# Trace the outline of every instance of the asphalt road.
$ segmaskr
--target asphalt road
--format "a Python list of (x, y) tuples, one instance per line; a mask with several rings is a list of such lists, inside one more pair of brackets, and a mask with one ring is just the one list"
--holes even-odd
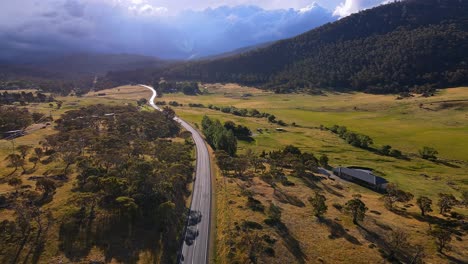
[[(181, 124), (186, 130), (191, 132), (194, 141), (196, 145), (197, 153), (196, 178), (193, 188), (191, 207), (190, 209), (196, 211), (200, 211), (202, 215), (201, 221), (196, 226), (199, 232), (198, 236), (192, 244), (188, 245), (184, 242), (182, 249), (182, 254), (181, 263), (200, 264), (204, 264), (208, 263), (209, 249), (210, 225), (212, 188), (211, 187), (211, 169), (209, 152), (204, 140), (198, 131), (186, 122), (176, 116), (174, 120)], [(151, 90), (153, 94), (148, 103), (154, 108), (160, 111), (162, 110), (156, 105), (155, 106), (154, 100), (157, 96), (156, 92), (151, 86), (141, 85), (141, 86)]]

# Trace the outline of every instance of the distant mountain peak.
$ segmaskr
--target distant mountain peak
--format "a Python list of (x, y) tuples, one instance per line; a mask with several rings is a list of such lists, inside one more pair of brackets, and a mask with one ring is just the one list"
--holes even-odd
[[(174, 79), (189, 79), (207, 82), (235, 82), (245, 85), (260, 86), (280, 92), (286, 92), (303, 89), (330, 88), (340, 90), (349, 89), (377, 93), (393, 93), (406, 92), (411, 90), (428, 92), (432, 89), (468, 85), (468, 72), (466, 68), (468, 35), (466, 31), (466, 22), (468, 18), (468, 2), (459, 0), (409, 0), (394, 2), (351, 15), (336, 22), (328, 24), (292, 38), (276, 42), (263, 48), (246, 50), (243, 54), (234, 53), (231, 57), (221, 56), (212, 60), (208, 60), (177, 66), (165, 74)], [(306, 8), (306, 18), (317, 17), (313, 7)]]
[(313, 2), (309, 5), (303, 8), (299, 9), (299, 12), (302, 13), (306, 13), (311, 11), (315, 9), (318, 9), (323, 10), (324, 8), (318, 4), (318, 3), (314, 1), (315, 2)]

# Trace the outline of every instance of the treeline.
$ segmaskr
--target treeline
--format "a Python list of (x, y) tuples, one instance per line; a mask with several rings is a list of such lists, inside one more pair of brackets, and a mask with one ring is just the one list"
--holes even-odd
[(66, 96), (72, 93), (72, 92), (77, 95), (81, 95), (86, 93), (93, 89), (94, 83), (94, 76), (88, 75), (80, 76), (82, 75), (67, 78), (61, 74), (39, 70), (36, 68), (28, 68), (12, 65), (0, 65), (0, 89), (7, 90), (30, 89), (35, 89), (45, 93), (49, 93)]
[[(173, 112), (165, 108), (163, 112), (140, 111), (135, 106), (114, 106), (96, 105), (65, 113), (57, 122), (58, 134), (47, 137), (45, 146), (53, 149), (65, 162), (65, 172), (68, 165), (76, 163), (77, 177), (76, 187), (71, 209), (68, 214), (64, 217), (60, 236), (64, 252), (73, 259), (83, 249), (79, 247), (84, 236), (92, 236), (85, 240), (90, 244), (105, 249), (108, 243), (115, 244), (111, 247), (123, 252), (114, 257), (123, 262), (133, 262), (138, 259), (138, 250), (149, 250), (154, 253), (158, 248), (152, 243), (142, 243), (141, 248), (135, 248), (135, 244), (129, 248), (125, 241), (140, 238), (161, 239), (162, 262), (175, 262), (186, 213), (185, 200), (189, 193), (187, 185), (192, 179), (193, 167), (191, 153), (192, 145), (172, 142), (166, 138), (178, 137), (180, 126), (173, 119)], [(90, 235), (83, 232), (87, 229), (93, 230)], [(131, 254), (122, 253), (129, 250)], [(163, 186), (173, 186), (168, 189)], [(87, 220), (95, 218), (92, 222)]]
[(409, 0), (400, 1), (361, 12), (326, 25), (294, 38), (278, 42), (266, 48), (223, 59), (188, 63), (175, 66), (160, 74), (173, 79), (195, 80), (205, 82), (232, 82), (263, 87), (281, 93), (285, 93), (299, 90), (308, 91), (320, 88), (343, 90), (349, 89), (374, 93), (396, 93), (408, 91), (430, 93), (435, 89), (468, 84), (468, 71), (466, 65), (468, 61), (468, 32), (466, 28), (468, 17), (468, 5), (467, 1), (451, 0)]
[[(210, 104), (206, 107), (205, 105), (196, 103), (189, 103), (188, 105), (189, 107), (198, 108), (206, 108), (237, 116), (246, 117), (263, 118), (267, 118), (270, 123), (274, 123), (278, 124), (282, 126), (287, 126), (288, 124), (282, 120), (277, 120), (275, 115), (269, 114), (271, 113), (261, 112), (256, 109), (236, 108), (238, 107), (232, 106), (217, 106)], [(293, 125), (295, 125), (294, 122)]]
[(317, 158), (313, 153), (307, 152), (303, 152), (295, 146), (289, 145), (276, 151), (264, 152), (257, 154), (249, 150), (245, 154), (233, 156), (222, 150), (215, 151), (217, 163), (224, 176), (234, 175), (232, 176), (243, 178), (247, 176), (247, 173), (250, 169), (254, 173), (260, 172), (260, 178), (274, 187), (278, 182), (288, 187), (295, 184), (290, 182), (284, 172), (284, 169), (290, 169), (294, 172), (290, 175), (301, 178), (308, 177), (318, 170), (319, 166), (328, 167), (328, 158), (325, 154)]
[(329, 130), (334, 133), (338, 135), (343, 139), (349, 144), (353, 146), (365, 149), (371, 147), (369, 146), (373, 144), (373, 140), (369, 136), (357, 133), (350, 131), (344, 126), (341, 126), (335, 125), (331, 127), (330, 126)]
[(372, 138), (366, 135), (350, 131), (344, 126), (333, 125), (332, 127), (328, 128), (328, 130), (339, 136), (343, 139), (349, 144), (356, 147), (364, 149), (371, 150), (375, 151), (382, 155), (395, 157), (396, 158), (405, 158), (401, 151), (393, 148), (389, 145), (385, 145), (377, 149), (371, 148), (374, 143)]
[[(0, 222), (0, 263), (28, 263), (27, 259), (35, 255), (38, 260), (43, 252), (48, 233), (58, 230), (58, 234), (50, 234), (59, 239), (58, 250), (73, 262), (80, 262), (88, 256), (93, 248), (98, 248), (107, 257), (123, 263), (137, 263), (143, 252), (148, 252), (161, 263), (175, 263), (182, 238), (182, 232), (187, 214), (185, 202), (189, 194), (187, 186), (192, 180), (194, 168), (192, 156), (193, 144), (188, 141), (181, 143), (172, 142), (171, 138), (178, 137), (180, 130), (179, 125), (173, 120), (174, 112), (167, 108), (160, 112), (139, 111), (135, 106), (117, 106), (95, 105), (67, 112), (58, 119), (56, 128), (58, 133), (46, 137), (40, 148), (35, 148), (33, 154), (26, 148), (19, 149), (20, 153), (12, 155), (9, 161), (13, 167), (24, 166), (24, 161), (28, 159), (36, 165), (57, 161), (62, 169), (59, 175), (34, 177), (37, 181), (36, 189), (22, 188), (13, 179), (21, 179), (13, 175), (12, 184), (18, 185), (17, 191), (6, 197), (7, 207), (15, 209), (17, 219)], [(55, 220), (44, 205), (54, 199), (54, 194), (61, 181), (66, 180), (71, 173), (76, 173), (76, 181), (65, 207), (60, 208), (62, 214)], [(38, 240), (28, 238), (31, 234), (35, 236), (39, 227)], [(18, 241), (27, 241), (26, 246), (18, 246)], [(56, 223), (59, 228), (47, 228), (52, 223)]]
[(27, 109), (11, 106), (0, 106), (0, 138), (5, 137), (4, 133), (9, 131), (20, 130), (24, 129), (33, 123), (33, 117), (31, 113)]
[(216, 150), (223, 150), (231, 156), (235, 155), (237, 151), (237, 140), (233, 130), (230, 130), (221, 124), (220, 120), (214, 120), (205, 115), (202, 120), (201, 124), (203, 133), (208, 143)]
[(27, 103), (37, 103), (54, 102), (55, 100), (53, 96), (48, 96), (43, 93), (39, 92), (34, 93), (30, 92), (25, 92), (23, 91), (19, 93), (5, 91), (2, 93), (0, 93), (0, 105), (9, 105), (18, 102), (23, 105)]
[(153, 87), (157, 92), (159, 97), (166, 93), (178, 93), (180, 92), (185, 94), (186, 95), (196, 95), (201, 93), (200, 89), (199, 88), (199, 84), (196, 82), (173, 82), (162, 80), (161, 81), (157, 81), (153, 82)]

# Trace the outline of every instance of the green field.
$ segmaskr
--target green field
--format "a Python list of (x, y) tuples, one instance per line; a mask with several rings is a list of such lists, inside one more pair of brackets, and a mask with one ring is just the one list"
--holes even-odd
[[(462, 191), (468, 188), (468, 88), (458, 88), (439, 91), (434, 97), (426, 98), (416, 96), (398, 101), (396, 95), (372, 95), (360, 93), (330, 93), (320, 96), (297, 94), (275, 94), (251, 88), (245, 88), (235, 85), (206, 85), (202, 96), (189, 96), (178, 94), (165, 94), (159, 101), (177, 101), (185, 106), (175, 107), (176, 113), (186, 120), (199, 125), (204, 114), (225, 121), (230, 120), (249, 127), (253, 132), (255, 141), (249, 143), (240, 141), (239, 148), (240, 154), (249, 148), (258, 153), (264, 150), (277, 150), (288, 144), (299, 146), (302, 150), (312, 152), (317, 155), (328, 154), (331, 166), (354, 165), (373, 168), (390, 182), (397, 183), (401, 189), (411, 192), (416, 198), (421, 195), (429, 196), (436, 204), (438, 193), (451, 193), (460, 199)], [(241, 219), (262, 223), (265, 215), (261, 213), (254, 213), (246, 207), (245, 189), (252, 193), (264, 204), (273, 202), (281, 206), (285, 222), (294, 237), (300, 242), (309, 263), (320, 263), (322, 259), (327, 263), (351, 262), (355, 263), (384, 262), (377, 250), (372, 248), (367, 237), (340, 212), (335, 209), (331, 204), (343, 204), (355, 194), (360, 194), (365, 204), (375, 213), (370, 213), (363, 226), (388, 237), (391, 232), (380, 227), (387, 226), (394, 230), (403, 230), (409, 234), (411, 243), (422, 245), (426, 251), (428, 263), (451, 263), (443, 256), (436, 253), (433, 240), (426, 232), (429, 223), (416, 219), (419, 212), (414, 200), (405, 205), (406, 217), (385, 209), (381, 194), (352, 183), (339, 183), (344, 189), (337, 189), (336, 181), (322, 180), (317, 187), (326, 197), (329, 210), (326, 217), (342, 224), (350, 236), (358, 239), (363, 245), (359, 246), (343, 239), (329, 239), (330, 230), (321, 223), (314, 221), (309, 207), (301, 208), (280, 202), (273, 193), (273, 189), (256, 177), (246, 181), (230, 178), (226, 181), (219, 173), (216, 184), (217, 222), (216, 263), (231, 263), (230, 249), (243, 245), (242, 239), (232, 244), (240, 234), (235, 233), (233, 226)], [(349, 145), (342, 139), (329, 131), (320, 129), (320, 125), (330, 126), (335, 124), (347, 126), (349, 130), (373, 137), (375, 149), (388, 144), (401, 151), (410, 158), (405, 160), (381, 155)], [(285, 132), (277, 132), (278, 125), (269, 123), (265, 118), (240, 117), (205, 108), (188, 107), (188, 103), (254, 109), (272, 114), (289, 124), (296, 123), (298, 127), (291, 126), (285, 127)], [(305, 202), (316, 190), (289, 174), (288, 179), (295, 183), (293, 187), (276, 186)], [(274, 245), (275, 257), (263, 259), (265, 263), (278, 263), (293, 262), (294, 256), (285, 246), (287, 242)], [(438, 149), (440, 162), (436, 163), (418, 158), (418, 150), (426, 145)], [(458, 261), (466, 261), (466, 247), (463, 236), (452, 243), (453, 249), (450, 254)], [(274, 235), (276, 231), (266, 228), (260, 234)], [(453, 210), (466, 215), (466, 208), (458, 207)], [(340, 254), (330, 254), (330, 248), (340, 248)], [(434, 216), (445, 218), (437, 213), (438, 207), (434, 204)], [(235, 256), (242, 259), (242, 252)], [(264, 133), (257, 132), (260, 127)]]
[[(229, 120), (246, 125), (254, 132), (255, 141), (251, 143), (241, 142), (240, 150), (251, 148), (258, 152), (265, 150), (273, 150), (288, 144), (293, 144), (314, 153), (326, 153), (330, 158), (331, 165), (355, 165), (373, 168), (390, 181), (397, 183), (404, 189), (411, 190), (415, 195), (426, 194), (434, 197), (440, 192), (450, 192), (460, 197), (460, 190), (467, 188), (468, 151), (468, 88), (457, 88), (442, 90), (432, 97), (426, 98), (417, 96), (397, 101), (395, 95), (374, 95), (359, 93), (328, 93), (324, 95), (284, 94), (275, 94), (251, 88), (245, 88), (234, 85), (207, 85), (203, 96), (186, 96), (182, 94), (165, 94), (159, 101), (176, 101), (185, 105), (175, 110), (183, 118), (194, 123), (200, 123), (202, 116), (206, 114), (224, 121)], [(375, 147), (390, 145), (410, 157), (410, 160), (402, 160), (384, 156), (365, 150), (353, 147), (337, 136), (328, 131), (320, 130), (319, 125), (330, 126), (335, 124), (347, 126), (349, 130), (368, 135), (373, 138)], [(189, 108), (188, 103), (212, 104), (218, 106), (234, 106), (238, 108), (257, 109), (262, 112), (270, 113), (289, 124), (295, 122), (299, 127), (285, 127), (286, 132), (276, 132), (278, 125), (268, 123), (266, 119), (260, 118), (239, 117), (204, 108)], [(444, 163), (436, 163), (420, 159), (417, 153), (424, 145), (438, 149), (439, 157)], [(268, 129), (264, 134), (257, 133), (257, 128)]]

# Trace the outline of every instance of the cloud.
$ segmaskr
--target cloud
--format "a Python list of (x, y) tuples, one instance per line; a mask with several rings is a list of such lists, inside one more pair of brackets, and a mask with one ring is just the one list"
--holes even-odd
[(345, 2), (340, 3), (336, 8), (333, 14), (340, 17), (344, 17), (357, 12), (361, 10), (370, 8), (384, 3), (389, 2), (390, 1), (378, 0), (345, 0)]
[(70, 16), (77, 17), (81, 17), (84, 15), (84, 11), (85, 7), (83, 3), (78, 2), (77, 0), (66, 0), (64, 5), (64, 9), (67, 11)]
[[(39, 53), (44, 54), (54, 54), (82, 52), (125, 53), (133, 53), (149, 55), (165, 58), (186, 58), (220, 53), (243, 47), (290, 37), (304, 32), (328, 22), (336, 20), (331, 11), (322, 7), (319, 3), (338, 3), (344, 0), (319, 0), (315, 3), (309, 0), (293, 0), (289, 1), (271, 0), (234, 0), (230, 1), (210, 0), (195, 1), (191, 0), (45, 0), (38, 1), (22, 0), (4, 2), (0, 11), (0, 59), (35, 56)], [(371, 1), (345, 1), (335, 11), (341, 16), (352, 11), (372, 5)]]

